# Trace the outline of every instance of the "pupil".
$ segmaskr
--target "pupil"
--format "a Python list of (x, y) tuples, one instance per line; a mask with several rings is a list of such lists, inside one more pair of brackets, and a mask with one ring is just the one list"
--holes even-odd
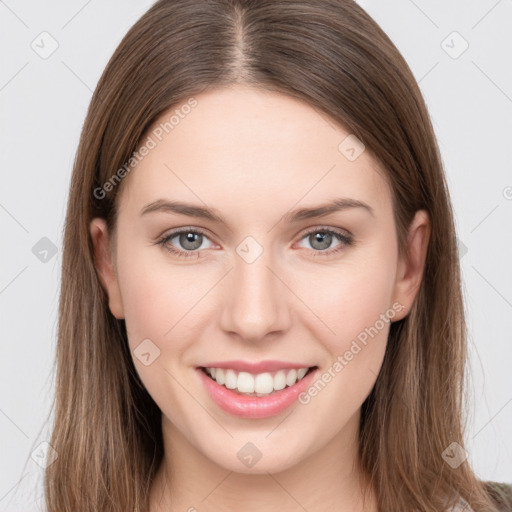
[(325, 232), (316, 232), (314, 235), (314, 239), (315, 243), (319, 243), (321, 245), (316, 247), (318, 249), (325, 249), (329, 247), (332, 236), (329, 233)]
[(191, 232), (187, 232), (180, 235), (180, 241), (183, 247), (189, 250), (193, 250), (197, 249), (201, 245), (198, 241), (202, 235)]

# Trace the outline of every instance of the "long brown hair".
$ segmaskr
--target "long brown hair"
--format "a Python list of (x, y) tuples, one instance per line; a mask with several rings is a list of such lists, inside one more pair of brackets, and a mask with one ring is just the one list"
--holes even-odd
[(163, 457), (161, 412), (140, 381), (129, 353), (124, 321), (110, 315), (107, 297), (96, 271), (88, 223), (96, 216), (106, 219), (110, 230), (115, 228), (117, 201), (132, 156), (150, 127), (162, 113), (204, 91), (240, 83), (285, 94), (303, 100), (355, 134), (384, 168), (391, 186), (400, 252), (405, 251), (407, 229), (417, 210), (427, 210), (432, 228), (421, 289), (407, 318), (392, 324), (385, 359), (374, 388), (362, 407), (360, 434), (360, 462), (375, 489), (381, 511), (444, 511), (462, 496), (476, 512), (494, 510), (483, 482), (478, 481), (467, 461), (453, 469), (441, 456), (453, 442), (463, 448), (464, 377), (466, 356), (466, 330), (453, 214), (437, 143), (427, 109), (413, 74), (393, 43), (361, 7), (347, 0), (160, 0), (130, 29), (111, 58), (92, 97), (74, 163), (63, 242), (63, 266), (59, 316), (54, 427), (50, 443), (59, 456), (45, 471), (46, 504), (49, 512), (122, 511), (147, 510), (150, 485)]

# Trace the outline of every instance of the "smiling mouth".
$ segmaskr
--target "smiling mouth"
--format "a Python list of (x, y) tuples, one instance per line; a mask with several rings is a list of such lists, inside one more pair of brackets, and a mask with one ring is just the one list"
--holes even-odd
[(231, 369), (208, 367), (199, 367), (207, 376), (218, 384), (238, 394), (249, 396), (254, 396), (261, 397), (270, 395), (294, 385), (299, 382), (318, 367), (314, 366), (291, 369), (284, 369), (272, 372), (265, 372), (257, 374)]

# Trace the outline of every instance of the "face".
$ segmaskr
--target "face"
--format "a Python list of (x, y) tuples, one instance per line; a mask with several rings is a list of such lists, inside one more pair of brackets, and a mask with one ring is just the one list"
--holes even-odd
[[(197, 104), (179, 123), (154, 146), (125, 180), (120, 198), (114, 255), (106, 251), (108, 235), (103, 219), (94, 219), (90, 226), (102, 282), (108, 293), (110, 311), (118, 318), (124, 318), (134, 364), (146, 388), (162, 411), (164, 423), (207, 459), (230, 471), (259, 473), (281, 471), (326, 448), (333, 440), (353, 435), (362, 404), (372, 389), (383, 361), (390, 323), (406, 316), (419, 285), (426, 245), (426, 217), (419, 211), (411, 226), (411, 260), (399, 260), (391, 192), (382, 169), (370, 154), (350, 139), (340, 144), (350, 133), (310, 106), (285, 95), (241, 87), (213, 91), (196, 96)], [(314, 210), (337, 201), (339, 208), (315, 215)], [(254, 467), (240, 462), (259, 453), (263, 455)], [(167, 203), (191, 205), (178, 212)], [(203, 368), (216, 367), (213, 380)], [(211, 211), (200, 216), (192, 207)], [(167, 112), (155, 125), (170, 118)]]

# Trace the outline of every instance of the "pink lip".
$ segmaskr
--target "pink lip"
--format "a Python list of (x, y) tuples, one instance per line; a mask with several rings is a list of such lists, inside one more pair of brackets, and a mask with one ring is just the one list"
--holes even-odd
[(295, 362), (291, 362), (272, 360), (257, 362), (253, 363), (239, 360), (233, 360), (231, 361), (213, 362), (202, 364), (201, 367), (207, 368), (211, 367), (215, 368), (234, 369), (232, 370), (242, 371), (254, 374), (277, 371), (281, 369), (293, 369), (308, 368), (315, 365)]
[[(318, 368), (316, 368), (294, 385), (266, 396), (260, 397), (240, 394), (221, 385), (207, 375), (201, 368), (197, 368), (196, 370), (208, 393), (215, 403), (225, 411), (233, 415), (249, 419), (266, 418), (274, 416), (283, 412), (295, 402), (300, 394), (308, 388), (318, 372)], [(305, 367), (300, 365), (293, 368)]]

